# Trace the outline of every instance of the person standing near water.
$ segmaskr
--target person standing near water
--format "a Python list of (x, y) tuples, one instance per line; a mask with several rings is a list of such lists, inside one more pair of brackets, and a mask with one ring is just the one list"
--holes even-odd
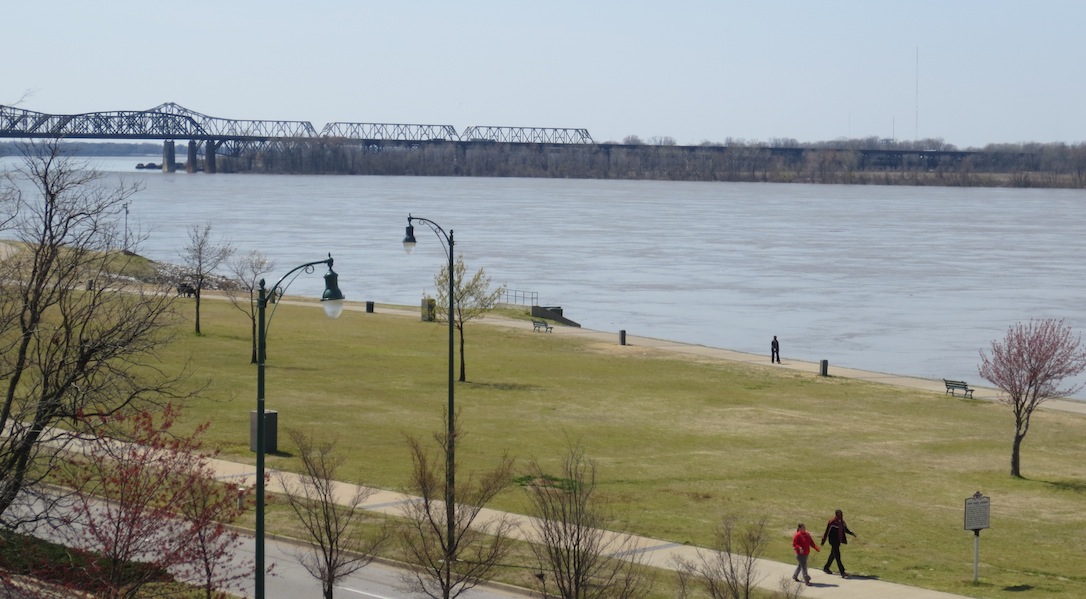
[(771, 344), (771, 363), (775, 362), (779, 364), (780, 363), (779, 352), (779, 342), (776, 335), (774, 335)]

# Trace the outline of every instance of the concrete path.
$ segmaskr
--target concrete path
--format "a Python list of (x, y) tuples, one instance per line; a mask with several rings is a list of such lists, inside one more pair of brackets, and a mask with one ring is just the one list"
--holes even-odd
[[(824, 574), (819, 568), (823, 561), (821, 554), (815, 554), (811, 559), (812, 586), (803, 588), (802, 597), (845, 599), (946, 599), (961, 596), (857, 576), (848, 579)], [(635, 347), (643, 347), (729, 361), (757, 364), (818, 374), (820, 370), (820, 363), (788, 359), (776, 366), (768, 365), (768, 355), (758, 355), (698, 345), (686, 344), (652, 338), (626, 335), (626, 344)], [(643, 555), (647, 564), (663, 569), (676, 570), (676, 559), (697, 560), (699, 553), (709, 550), (644, 537), (629, 536), (629, 540), (636, 553)], [(945, 386), (942, 381), (866, 371), (829, 365), (827, 375), (855, 379), (945, 394)], [(532, 334), (550, 334), (577, 337), (619, 344), (619, 334), (572, 327), (555, 326), (552, 333), (534, 333), (531, 322), (488, 316), (479, 322), (491, 325), (523, 329)], [(362, 508), (399, 517), (403, 505), (416, 499), (410, 496), (383, 490), (374, 490)], [(763, 559), (758, 561), (759, 586), (768, 590), (779, 590), (781, 580), (790, 580), (795, 563), (782, 563)], [(244, 464), (217, 460), (213, 463), (221, 478), (235, 480), (244, 485), (254, 485), (255, 468)], [(530, 540), (533, 528), (529, 517), (483, 510), (481, 518), (511, 517), (517, 521), (519, 538)], [(1086, 402), (1067, 400), (1052, 400), (1043, 405), (1043, 409), (1058, 410), (1086, 415)], [(379, 306), (375, 312), (420, 318), (419, 311)], [(973, 385), (975, 389), (974, 398), (995, 401), (997, 390)], [(337, 490), (344, 503), (355, 494), (358, 487), (342, 482)], [(267, 490), (274, 493), (280, 490), (278, 478), (273, 476)], [(351, 311), (363, 311), (363, 306), (350, 305), (346, 308)]]
[[(804, 587), (801, 597), (847, 599), (950, 599), (961, 596), (857, 576), (844, 579), (836, 575), (826, 575), (819, 568), (823, 562), (821, 554), (814, 554), (810, 559), (810, 571), (812, 586)], [(646, 565), (666, 570), (676, 570), (679, 559), (697, 562), (702, 554), (711, 554), (711, 550), (633, 535), (618, 535), (625, 538), (618, 544), (627, 550), (623, 553), (640, 555)], [(360, 508), (392, 516), (402, 516), (404, 504), (415, 501), (415, 497), (386, 490), (366, 489), (372, 493)], [(758, 586), (768, 590), (779, 591), (781, 580), (790, 580), (796, 564), (759, 559), (757, 563)], [(221, 480), (228, 480), (247, 487), (255, 484), (255, 470), (253, 466), (222, 460), (213, 460), (212, 465)], [(523, 540), (532, 540), (535, 536), (531, 517), (485, 509), (480, 512), (479, 521), (485, 522), (504, 517), (512, 519), (517, 524), (513, 537)], [(336, 489), (337, 502), (346, 505), (358, 490), (358, 486), (346, 483), (338, 483)], [(282, 492), (281, 478), (297, 480), (296, 474), (273, 471), (267, 490), (270, 494)], [(525, 589), (524, 596), (533, 594)]]

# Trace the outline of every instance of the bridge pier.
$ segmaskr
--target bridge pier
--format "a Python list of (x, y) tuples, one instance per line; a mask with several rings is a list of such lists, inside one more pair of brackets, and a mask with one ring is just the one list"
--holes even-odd
[(198, 171), (198, 156), (197, 151), (198, 145), (195, 140), (191, 140), (188, 142), (187, 153), (187, 157), (185, 165), (185, 169), (187, 173), (194, 173)]
[(209, 139), (205, 141), (204, 168), (205, 174), (213, 174), (217, 172), (217, 167), (215, 158), (217, 149), (221, 142), (217, 142), (213, 140)]
[(167, 173), (171, 173), (175, 172), (175, 164), (176, 160), (175, 149), (175, 142), (172, 140), (168, 140), (164, 142), (163, 151), (162, 172)]

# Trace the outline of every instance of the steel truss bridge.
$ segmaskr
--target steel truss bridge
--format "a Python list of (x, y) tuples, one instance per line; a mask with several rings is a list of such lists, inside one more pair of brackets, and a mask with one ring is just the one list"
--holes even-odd
[(213, 172), (215, 154), (236, 156), (246, 152), (288, 148), (320, 141), (357, 143), (368, 146), (379, 146), (384, 142), (408, 144), (426, 142), (488, 142), (554, 144), (594, 144), (587, 129), (481, 126), (469, 127), (460, 135), (452, 125), (335, 122), (327, 124), (319, 133), (309, 121), (257, 120), (241, 120), (212, 117), (188, 109), (174, 103), (165, 103), (149, 110), (96, 112), (70, 115), (55, 115), (0, 105), (0, 138), (33, 139), (164, 140), (163, 170), (174, 170), (174, 140), (188, 140), (188, 169), (194, 168), (199, 148), (203, 147), (206, 171)]

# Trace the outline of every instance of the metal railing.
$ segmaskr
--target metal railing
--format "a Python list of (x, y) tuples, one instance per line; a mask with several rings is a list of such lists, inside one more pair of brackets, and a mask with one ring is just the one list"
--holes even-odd
[(498, 303), (519, 305), (538, 306), (538, 292), (508, 289), (504, 289), (499, 296)]

